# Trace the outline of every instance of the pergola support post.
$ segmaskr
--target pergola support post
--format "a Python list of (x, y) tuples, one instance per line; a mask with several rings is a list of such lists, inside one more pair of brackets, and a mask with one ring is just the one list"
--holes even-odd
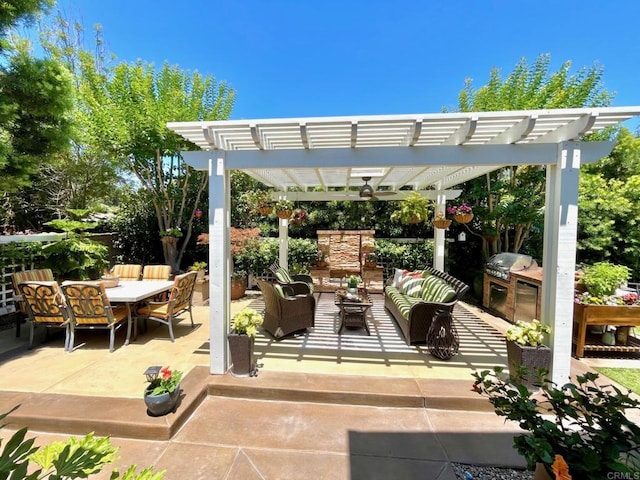
[(227, 336), (230, 313), (230, 280), (231, 268), (230, 245), (230, 216), (229, 212), (230, 198), (230, 189), (229, 172), (226, 168), (226, 161), (224, 157), (209, 158), (209, 239), (209, 279), (210, 299), (209, 303), (210, 359), (210, 373), (215, 374), (224, 374), (228, 368), (228, 359)]
[[(434, 252), (433, 265), (436, 270), (444, 271), (445, 243), (445, 229), (437, 228), (434, 227)], [(438, 189), (436, 197), (436, 212), (446, 212), (446, 193), (440, 189), (440, 185), (438, 185)]]
[(289, 269), (288, 262), (288, 219), (279, 219), (279, 265), (284, 268)]
[(558, 145), (558, 155), (556, 163), (548, 165), (546, 175), (545, 216), (543, 247), (543, 276), (542, 289), (541, 322), (550, 326), (552, 330), (550, 337), (552, 353), (551, 379), (559, 386), (569, 381), (571, 361), (574, 293), (574, 278), (575, 274), (578, 212), (578, 187), (581, 158), (581, 144), (577, 142), (564, 142)]

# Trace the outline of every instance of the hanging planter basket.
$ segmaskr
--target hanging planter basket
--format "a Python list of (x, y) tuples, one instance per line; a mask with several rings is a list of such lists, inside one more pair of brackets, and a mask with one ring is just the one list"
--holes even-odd
[(273, 211), (273, 207), (271, 206), (262, 206), (258, 208), (258, 212), (262, 215), (270, 215)]
[(288, 219), (290, 218), (292, 214), (292, 210), (277, 210), (276, 213), (277, 217), (281, 219)]
[(447, 229), (451, 225), (452, 221), (448, 219), (435, 219), (431, 222), (435, 228), (442, 229)]
[(456, 214), (454, 215), (454, 219), (457, 223), (464, 224), (468, 223), (472, 220), (474, 216), (473, 213), (459, 213), (461, 214)]
[(422, 222), (422, 220), (421, 218), (417, 216), (414, 216), (410, 218), (407, 223), (412, 224), (417, 224)]

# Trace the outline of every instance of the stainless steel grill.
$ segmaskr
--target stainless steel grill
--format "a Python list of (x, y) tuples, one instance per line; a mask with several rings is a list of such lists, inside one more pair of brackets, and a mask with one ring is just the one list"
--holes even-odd
[(537, 267), (537, 263), (531, 256), (527, 255), (507, 252), (503, 252), (492, 256), (485, 265), (485, 273), (493, 277), (495, 277), (505, 281), (509, 281), (511, 272), (525, 270)]

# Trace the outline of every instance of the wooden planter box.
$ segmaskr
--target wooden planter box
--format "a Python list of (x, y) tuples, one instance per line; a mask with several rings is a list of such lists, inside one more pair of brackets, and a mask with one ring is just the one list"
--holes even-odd
[(640, 306), (636, 305), (591, 305), (575, 303), (574, 308), (574, 342), (576, 346), (575, 357), (579, 358), (583, 356), (585, 351), (607, 351), (630, 352), (640, 352), (640, 341), (631, 335), (628, 337), (626, 345), (606, 345), (602, 343), (600, 334), (594, 335), (589, 333), (589, 326), (640, 326)]

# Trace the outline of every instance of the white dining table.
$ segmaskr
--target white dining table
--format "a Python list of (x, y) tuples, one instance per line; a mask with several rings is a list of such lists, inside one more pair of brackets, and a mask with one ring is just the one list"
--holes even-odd
[[(127, 306), (128, 316), (127, 336), (125, 341), (125, 345), (129, 345), (133, 321), (132, 308), (139, 302), (146, 299), (166, 291), (169, 291), (175, 282), (160, 280), (156, 281), (146, 280), (138, 281), (120, 281), (118, 286), (105, 289), (108, 298), (111, 303), (123, 303)], [(134, 341), (137, 335), (137, 329), (134, 329)]]

